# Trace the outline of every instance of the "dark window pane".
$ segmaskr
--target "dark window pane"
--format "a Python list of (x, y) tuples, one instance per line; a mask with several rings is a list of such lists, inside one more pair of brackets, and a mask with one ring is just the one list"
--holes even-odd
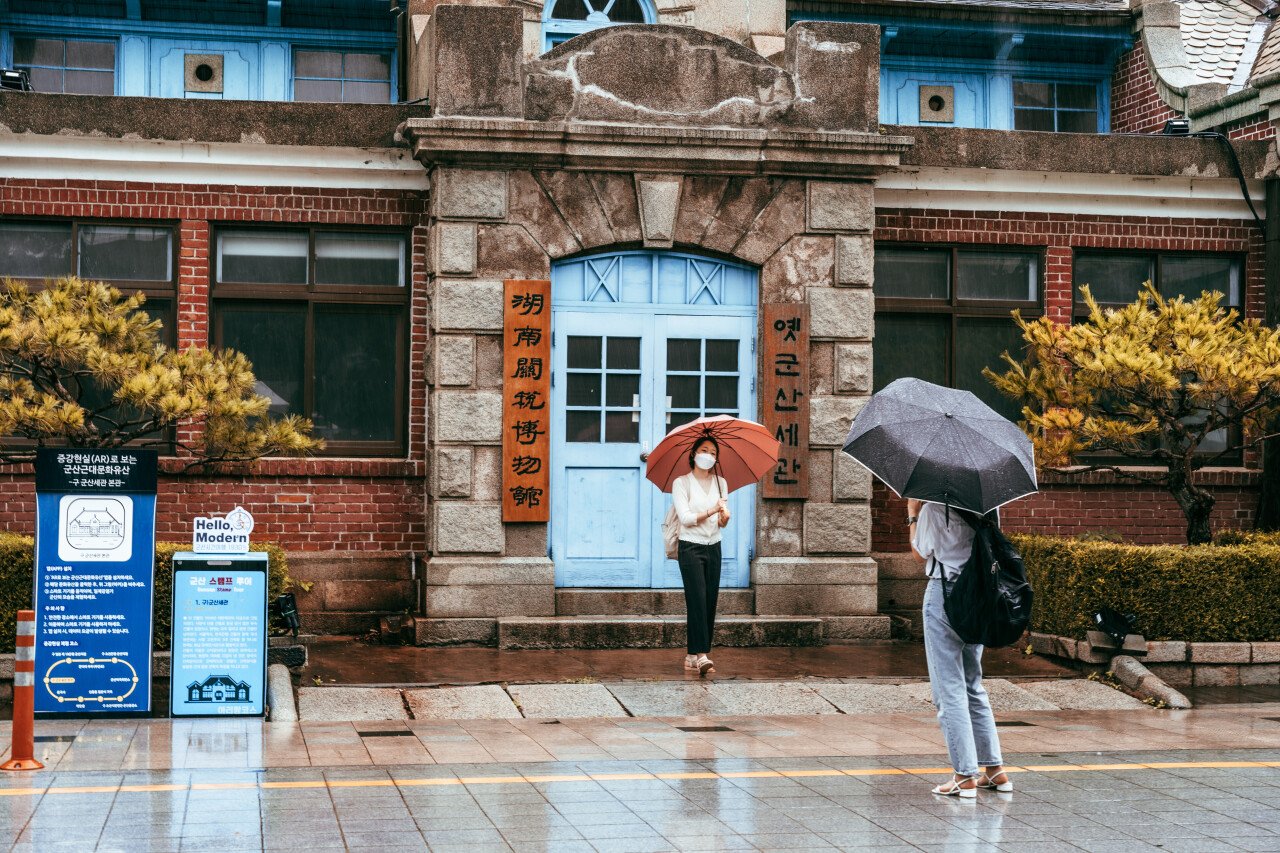
[(176, 333), (174, 315), (174, 304), (172, 300), (152, 297), (148, 297), (141, 310), (143, 310), (152, 320), (159, 320), (162, 324), (159, 334), (160, 341), (170, 347), (176, 346)]
[(315, 379), (313, 419), (318, 436), (337, 441), (395, 441), (397, 433), (396, 415), (398, 314), (390, 312), (323, 310), (315, 314)]
[(1224, 294), (1226, 305), (1240, 306), (1239, 265), (1235, 259), (1209, 256), (1194, 257), (1184, 256), (1166, 256), (1161, 259), (1161, 270), (1160, 293), (1168, 299), (1181, 295), (1189, 299), (1198, 298), (1204, 291), (1214, 291)]
[(52, 278), (71, 274), (71, 228), (70, 224), (17, 222), (0, 222), (0, 276), (10, 276), (18, 278)]
[(43, 93), (62, 93), (64, 72), (60, 69), (52, 69), (30, 68), (29, 73), (30, 81), (33, 91)]
[(386, 81), (390, 79), (390, 72), (389, 57), (383, 54), (347, 53), (345, 57), (343, 72), (344, 79), (350, 79)]
[(729, 409), (736, 408), (738, 404), (738, 377), (707, 376), (706, 381), (706, 409)]
[(309, 80), (296, 79), (294, 85), (294, 100), (301, 102), (319, 102), (340, 103), (342, 99), (342, 85), (341, 81)]
[(697, 339), (672, 339), (667, 340), (667, 371), (701, 371), (701, 340)]
[(701, 409), (701, 376), (667, 376), (666, 393), (671, 399), (669, 408), (686, 409)]
[(114, 95), (114, 72), (69, 70), (65, 74), (63, 91), (68, 94), (97, 95)]
[[(1138, 296), (1145, 281), (1154, 280), (1154, 261), (1150, 256), (1079, 254), (1074, 258), (1073, 281), (1078, 295), (1082, 286), (1089, 285), (1092, 294), (1097, 301), (1105, 303), (1132, 303)], [(1078, 311), (1084, 306), (1081, 300), (1076, 307)]]
[(601, 375), (597, 373), (586, 374), (582, 373), (569, 373), (567, 377), (567, 390), (566, 401), (568, 406), (584, 406), (599, 407), (601, 403)]
[(349, 103), (385, 104), (391, 101), (391, 91), (389, 83), (355, 81), (348, 81), (343, 84), (342, 102)]
[(1047, 110), (1025, 109), (1015, 109), (1015, 130), (1036, 131), (1055, 131), (1054, 112)]
[(587, 5), (583, 0), (557, 0), (552, 13), (552, 17), (567, 20), (586, 20), (588, 12)]
[(1020, 80), (1015, 80), (1013, 84), (1013, 99), (1015, 107), (1028, 107), (1049, 108), (1054, 106), (1053, 97), (1053, 87), (1051, 83)]
[(341, 53), (325, 51), (305, 51), (299, 50), (294, 53), (295, 78), (310, 77), (341, 79), (343, 69)]
[(601, 359), (602, 341), (601, 337), (569, 336), (568, 341), (568, 368), (599, 369), (602, 365)]
[(302, 307), (279, 309), (229, 304), (219, 309), (222, 334), (222, 346), (242, 352), (251, 360), (257, 383), (255, 391), (271, 400), (270, 412), (274, 415), (303, 414), (304, 360), (306, 309)]
[(1097, 107), (1097, 86), (1092, 84), (1057, 84), (1057, 108), (1062, 109), (1072, 109), (1094, 111)]
[(701, 416), (696, 412), (671, 412), (668, 416), (668, 421), (666, 425), (669, 433), (673, 429), (688, 423)]
[(706, 340), (706, 370), (712, 372), (738, 372), (738, 358), (739, 342), (735, 340)]
[(607, 365), (610, 370), (640, 370), (640, 338), (631, 338), (609, 337), (608, 342)]
[(639, 443), (639, 426), (638, 421), (631, 412), (605, 412), (605, 441), (609, 443)]
[(153, 227), (109, 225), (90, 226), (86, 225), (79, 228), (79, 273), (82, 277), (112, 281), (170, 281), (172, 277), (172, 233), (170, 229)]
[(1012, 319), (959, 317), (957, 321), (955, 351), (955, 387), (970, 391), (996, 411), (1015, 422), (1020, 419), (1020, 405), (999, 392), (981, 373), (985, 367), (1001, 372), (1005, 364), (1001, 354), (1007, 351), (1017, 359), (1023, 353), (1020, 331)]
[(875, 288), (877, 297), (947, 300), (949, 296), (949, 278), (950, 250), (940, 249), (897, 249), (877, 248), (875, 255)]
[(218, 281), (223, 282), (278, 284), (306, 284), (307, 278), (308, 236), (304, 233), (226, 231), (218, 235)]
[(621, 375), (608, 375), (606, 382), (606, 405), (612, 407), (639, 407), (638, 399), (640, 378), (639, 374), (623, 374)]
[(566, 411), (566, 437), (568, 442), (578, 442), (595, 443), (600, 441), (601, 431), (601, 416), (598, 410), (591, 411)]
[(332, 232), (320, 232), (315, 235), (316, 269), (316, 283), (335, 285), (399, 286), (404, 284), (404, 237), (397, 235), (336, 233)]
[(957, 283), (958, 297), (962, 299), (987, 300), (1011, 302), (1022, 301), (1036, 301), (1038, 297), (1038, 259), (1036, 255), (1006, 252), (965, 252), (960, 253), (958, 258)]
[[(637, 0), (617, 0), (609, 11), (609, 20), (616, 23), (646, 23), (643, 7)], [(603, 8), (602, 3), (596, 2), (596, 8)]]
[(113, 42), (87, 41), (66, 41), (66, 66), (70, 68), (89, 69), (101, 69), (114, 71), (116, 47)]
[(876, 332), (873, 347), (873, 365), (874, 389), (879, 390), (893, 381), (905, 377), (915, 377), (942, 385), (946, 384), (947, 344), (950, 316), (876, 314)]
[(1080, 112), (1064, 111), (1058, 113), (1058, 131), (1073, 133), (1098, 133), (1099, 129), (1097, 113), (1091, 112)]
[(24, 37), (14, 37), (14, 64), (20, 66), (36, 65), (55, 66), (62, 66), (64, 62), (63, 44), (62, 40), (40, 39)]

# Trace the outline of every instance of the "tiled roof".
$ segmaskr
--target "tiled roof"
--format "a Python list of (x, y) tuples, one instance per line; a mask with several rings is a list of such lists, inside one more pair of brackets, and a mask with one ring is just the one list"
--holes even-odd
[(927, 9), (934, 8), (992, 9), (1005, 11), (1079, 14), (1124, 13), (1130, 10), (1130, 0), (794, 0), (787, 5), (791, 13), (811, 11), (836, 12), (844, 11), (853, 6), (873, 6)]
[(1201, 82), (1231, 84), (1242, 61), (1251, 62), (1253, 57), (1248, 49), (1250, 34), (1259, 15), (1258, 11), (1241, 0), (1176, 0), (1180, 7), (1180, 30), (1189, 64)]
[(1272, 25), (1266, 36), (1253, 67), (1251, 77), (1255, 78), (1280, 71), (1280, 26)]

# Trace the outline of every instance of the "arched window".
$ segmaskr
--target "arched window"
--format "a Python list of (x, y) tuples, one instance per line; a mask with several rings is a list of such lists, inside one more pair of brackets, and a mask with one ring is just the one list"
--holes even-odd
[(543, 29), (544, 41), (544, 50), (548, 50), (576, 35), (604, 26), (629, 23), (655, 23), (656, 17), (653, 6), (646, 0), (547, 0), (544, 9)]

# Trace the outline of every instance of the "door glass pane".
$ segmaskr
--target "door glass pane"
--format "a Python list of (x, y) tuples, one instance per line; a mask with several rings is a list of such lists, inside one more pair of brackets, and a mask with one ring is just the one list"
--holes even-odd
[(636, 374), (610, 374), (607, 378), (607, 384), (606, 405), (613, 407), (638, 407), (636, 401), (640, 387), (640, 376)]
[(610, 443), (639, 443), (639, 426), (638, 419), (630, 412), (614, 412), (610, 411), (605, 413), (605, 442)]
[(679, 339), (673, 338), (667, 340), (667, 371), (690, 371), (695, 372), (701, 370), (701, 339)]
[(945, 300), (949, 298), (949, 281), (950, 249), (901, 249), (876, 247), (874, 272), (876, 296), (887, 298), (904, 298)]
[(1166, 299), (1181, 295), (1189, 300), (1198, 298), (1204, 291), (1214, 291), (1224, 294), (1226, 305), (1240, 306), (1239, 265), (1235, 259), (1210, 256), (1166, 256), (1161, 259), (1161, 271), (1160, 292)]
[(1038, 300), (1038, 257), (1033, 254), (1005, 252), (959, 252), (957, 282), (958, 297), (962, 299), (1013, 302), (1033, 302)]
[(876, 314), (876, 331), (873, 347), (873, 364), (874, 390), (879, 390), (893, 381), (905, 377), (914, 377), (946, 386), (947, 344), (950, 318), (946, 315), (922, 315)]
[(577, 442), (596, 443), (600, 441), (601, 433), (599, 410), (591, 410), (587, 411), (566, 411), (566, 439), (570, 442)]
[(71, 224), (56, 223), (0, 222), (0, 276), (9, 276), (17, 278), (53, 278), (71, 274)]
[(333, 441), (395, 441), (397, 437), (397, 348), (399, 315), (395, 312), (342, 311), (325, 309), (315, 314), (315, 401), (312, 415), (317, 435)]
[(738, 358), (739, 342), (735, 340), (719, 340), (711, 339), (706, 341), (706, 370), (710, 372), (738, 372)]
[(701, 409), (701, 376), (667, 376), (666, 394), (670, 397), (670, 408), (683, 409)]
[(306, 311), (304, 307), (277, 309), (243, 305), (224, 305), (219, 308), (222, 336), (222, 346), (245, 354), (251, 362), (257, 381), (255, 391), (271, 400), (271, 415), (305, 414), (303, 397), (304, 381), (304, 358)]
[(375, 234), (349, 234), (329, 232), (315, 234), (316, 284), (344, 285), (400, 286), (404, 284), (404, 237), (397, 235)]
[(227, 231), (218, 234), (218, 282), (278, 284), (305, 284), (307, 280), (308, 237), (306, 233)]
[(168, 228), (110, 225), (86, 226), (79, 227), (79, 274), (87, 278), (111, 281), (168, 281), (172, 279), (172, 231)]
[(1145, 281), (1154, 281), (1154, 260), (1151, 256), (1131, 255), (1078, 254), (1074, 260), (1073, 281), (1077, 294), (1077, 312), (1083, 309), (1083, 301), (1079, 294), (1082, 286), (1089, 285), (1092, 294), (1097, 301), (1104, 303), (1132, 303), (1138, 296)]
[(1016, 358), (1020, 357), (1023, 350), (1020, 331), (1012, 319), (959, 317), (957, 321), (955, 353), (955, 387), (970, 391), (996, 411), (1015, 422), (1020, 419), (1021, 406), (998, 391), (982, 373), (985, 367), (1001, 372), (1005, 365), (1001, 355), (1006, 351)]
[(707, 376), (706, 381), (706, 409), (713, 410), (733, 409), (737, 406), (738, 376)]
[(601, 374), (569, 373), (568, 378), (566, 401), (568, 406), (584, 406), (599, 407), (601, 403)]
[(571, 369), (600, 369), (602, 365), (601, 356), (603, 338), (599, 337), (575, 336), (568, 336), (567, 366)]
[(640, 338), (609, 337), (608, 344), (607, 365), (610, 370), (640, 370)]
[(701, 416), (699, 412), (669, 412), (666, 426), (669, 431), (692, 421)]

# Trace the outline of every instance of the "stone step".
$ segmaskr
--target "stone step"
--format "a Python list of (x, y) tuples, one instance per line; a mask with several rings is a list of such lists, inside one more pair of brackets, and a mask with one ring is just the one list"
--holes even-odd
[[(678, 648), (686, 645), (686, 622), (683, 616), (598, 616), (508, 617), (498, 619), (498, 647), (502, 649), (597, 648)], [(717, 619), (713, 646), (817, 646), (823, 644), (823, 620), (817, 617), (728, 615)]]
[[(685, 612), (684, 592), (680, 589), (557, 589), (555, 595), (556, 614), (562, 616), (582, 616), (615, 615), (625, 616), (660, 615), (683, 616)], [(720, 589), (717, 612), (726, 615), (749, 614), (754, 613), (754, 592), (750, 589)]]

